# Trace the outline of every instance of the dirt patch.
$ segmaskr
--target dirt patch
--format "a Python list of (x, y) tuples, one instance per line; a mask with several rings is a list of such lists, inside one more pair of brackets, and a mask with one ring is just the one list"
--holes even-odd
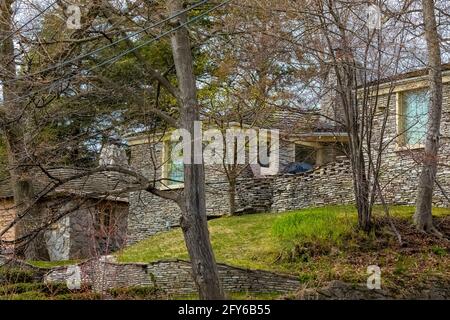
[(369, 236), (362, 233), (355, 233), (344, 240), (341, 250), (358, 255), (370, 252), (380, 252), (380, 250), (392, 250), (398, 253), (410, 254), (430, 251), (442, 256), (450, 254), (450, 217), (445, 217), (435, 218), (435, 224), (445, 237), (441, 238), (434, 235), (424, 233), (417, 230), (410, 220), (402, 218), (392, 218), (392, 223), (394, 224), (397, 231), (401, 236), (402, 243), (399, 242), (395, 232), (394, 232), (389, 220), (386, 218), (377, 218), (374, 223), (375, 224), (374, 233)]
[(398, 291), (389, 289), (375, 290), (369, 290), (366, 285), (358, 284), (356, 285), (347, 283), (340, 281), (332, 281), (327, 286), (320, 288), (302, 288), (295, 294), (283, 297), (283, 299), (290, 300), (389, 300), (393, 299), (436, 300), (443, 300), (450, 299), (450, 282), (434, 280), (425, 284), (421, 284), (414, 288), (399, 293)]
[[(428, 248), (432, 246), (438, 246), (450, 248), (450, 241), (447, 239), (441, 239), (433, 235), (426, 234), (417, 230), (413, 224), (408, 219), (393, 218), (392, 220), (402, 238), (403, 245), (401, 247), (397, 241), (397, 244), (399, 248), (407, 251), (423, 249), (424, 248)], [(450, 217), (448, 216), (434, 219), (436, 227), (448, 238), (450, 235)], [(387, 218), (382, 218), (375, 221), (379, 227), (378, 229), (387, 233), (390, 233), (391, 237), (388, 237), (390, 241), (394, 240), (392, 231)]]

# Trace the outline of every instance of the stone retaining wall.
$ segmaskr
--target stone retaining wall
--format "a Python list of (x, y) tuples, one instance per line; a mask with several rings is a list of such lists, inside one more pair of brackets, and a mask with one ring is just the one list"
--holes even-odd
[(328, 205), (335, 205), (353, 203), (354, 197), (351, 174), (351, 168), (349, 160), (341, 160), (319, 168), (313, 171), (294, 175), (280, 175), (275, 177), (272, 184), (273, 200), (271, 208), (271, 212), (281, 212), (291, 210)]
[[(168, 230), (168, 229), (179, 226), (180, 222), (181, 212), (177, 204), (169, 200), (161, 198), (144, 191), (130, 193), (130, 207), (128, 219), (128, 228), (127, 243), (131, 244), (144, 239), (159, 232)], [(247, 177), (238, 179), (236, 189), (236, 204), (238, 210), (243, 210), (247, 208), (251, 208), (253, 212), (266, 212), (270, 211), (272, 200), (271, 178), (255, 178)], [(229, 185), (227, 181), (219, 180), (211, 181), (206, 185), (206, 205), (208, 217), (216, 217), (229, 213)], [(177, 191), (181, 192), (182, 188)]]
[[(0, 268), (5, 269), (9, 269), (7, 268), (19, 270), (30, 271), (32, 275), (34, 281), (41, 281), (44, 276), (48, 270), (48, 269), (36, 267), (21, 260), (11, 258), (7, 256), (1, 255), (0, 256)], [(0, 278), (0, 283), (2, 282)]]
[[(123, 264), (91, 260), (79, 265), (82, 273), (82, 281), (84, 285), (91, 285), (97, 291), (105, 291), (109, 289), (134, 286), (155, 286), (166, 293), (174, 295), (197, 293), (192, 277), (190, 262), (182, 260), (174, 260), (160, 261), (148, 264)], [(290, 292), (297, 290), (300, 284), (297, 278), (290, 276), (263, 271), (244, 269), (218, 263), (219, 275), (225, 292), (249, 292), (253, 293)], [(54, 269), (45, 276), (45, 282), (59, 282), (67, 280), (67, 267)]]

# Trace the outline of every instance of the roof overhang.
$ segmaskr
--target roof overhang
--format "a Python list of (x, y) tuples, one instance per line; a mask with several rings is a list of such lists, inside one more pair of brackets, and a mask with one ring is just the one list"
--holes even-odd
[(328, 143), (333, 143), (342, 142), (344, 143), (349, 141), (348, 134), (341, 132), (310, 132), (312, 133), (297, 134), (293, 135), (290, 139), (290, 141), (295, 142), (307, 142)]
[[(368, 87), (370, 91), (369, 94), (372, 96), (377, 96), (386, 95), (391, 93), (395, 93), (404, 91), (421, 89), (429, 86), (429, 76), (426, 74), (420, 74), (418, 75), (413, 73), (413, 75), (409, 77), (399, 78), (394, 78), (391, 80), (387, 80), (381, 81), (376, 91), (376, 82)], [(444, 71), (442, 77), (443, 84), (450, 83), (450, 71)], [(364, 89), (360, 87), (358, 90), (362, 92)]]

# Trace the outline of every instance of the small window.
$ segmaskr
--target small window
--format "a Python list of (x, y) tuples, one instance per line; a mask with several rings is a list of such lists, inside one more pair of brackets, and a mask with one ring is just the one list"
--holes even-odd
[(429, 95), (428, 90), (419, 90), (415, 91), (402, 92), (399, 97), (400, 98), (399, 123), (399, 134), (400, 132), (399, 143), (402, 146), (419, 146), (423, 145), (426, 137), (429, 114)]
[(163, 178), (166, 180), (162, 182), (164, 185), (169, 187), (172, 186), (180, 185), (184, 183), (184, 173), (183, 152), (181, 147), (177, 154), (175, 154), (175, 158), (173, 153), (176, 146), (182, 142), (175, 141), (166, 141), (165, 144), (165, 152), (164, 167), (165, 169)]
[(113, 225), (113, 217), (114, 209), (111, 203), (103, 203), (98, 206), (97, 219), (97, 225), (100, 231), (106, 231), (110, 229)]

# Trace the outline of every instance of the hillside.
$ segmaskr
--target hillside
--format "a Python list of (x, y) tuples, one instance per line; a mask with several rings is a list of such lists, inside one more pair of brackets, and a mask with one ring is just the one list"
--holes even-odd
[[(217, 261), (246, 268), (266, 270), (297, 275), (303, 281), (313, 285), (320, 285), (332, 280), (340, 280), (355, 283), (365, 282), (367, 278), (367, 266), (372, 265), (379, 265), (382, 270), (384, 283), (392, 287), (414, 280), (414, 283), (420, 283), (436, 277), (450, 279), (450, 271), (447, 267), (450, 260), (448, 243), (416, 232), (409, 221), (415, 209), (404, 206), (391, 207), (391, 213), (395, 224), (403, 236), (404, 245), (399, 245), (380, 208), (375, 209), (376, 223), (382, 226), (377, 234), (367, 235), (356, 231), (356, 211), (351, 207), (343, 206), (310, 209), (278, 214), (260, 214), (219, 218), (209, 222), (212, 241)], [(176, 229), (149, 238), (127, 248), (118, 254), (119, 262), (149, 262), (163, 259), (188, 258), (181, 231)], [(450, 209), (434, 209), (438, 226), (446, 232), (450, 231)]]

